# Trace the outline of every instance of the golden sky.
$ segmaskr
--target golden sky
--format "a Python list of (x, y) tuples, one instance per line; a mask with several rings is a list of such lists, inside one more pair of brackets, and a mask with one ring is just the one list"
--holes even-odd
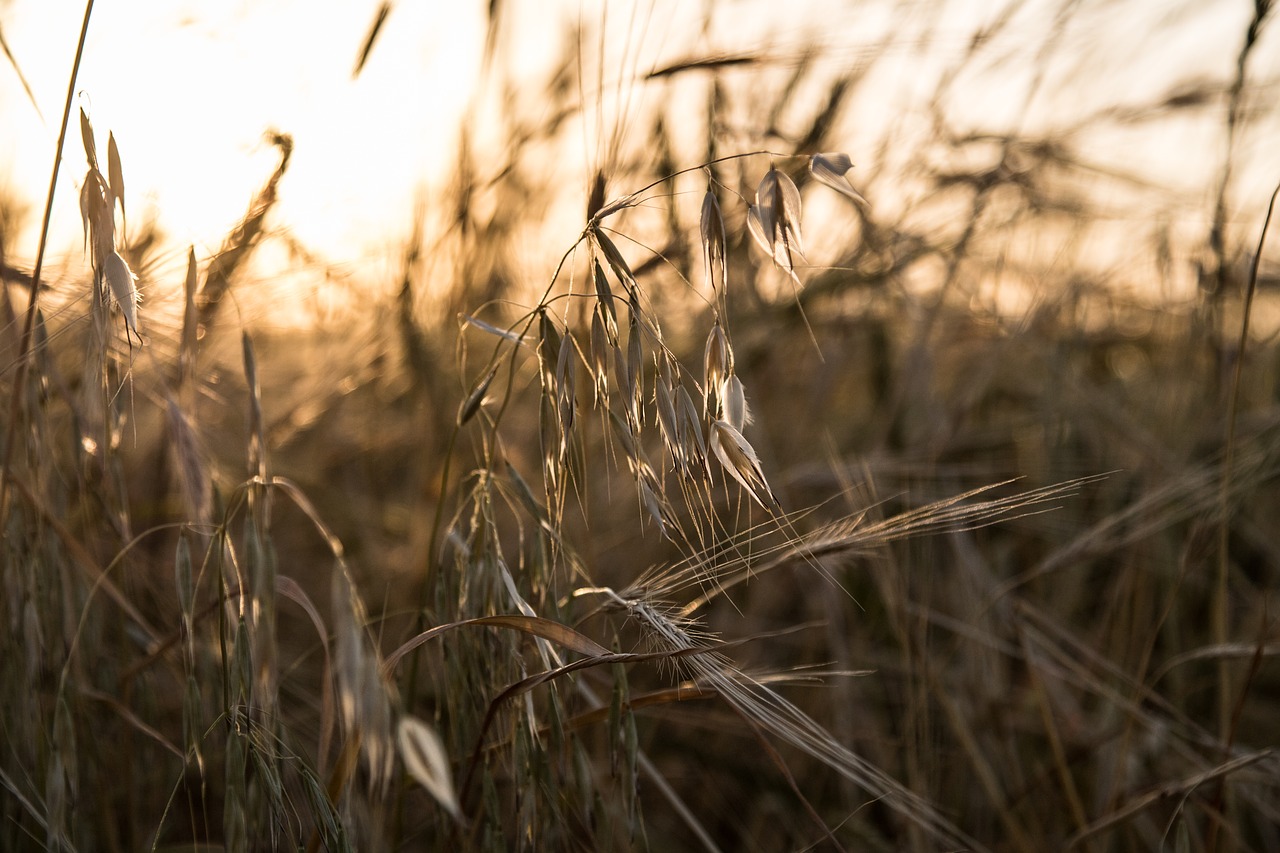
[[(396, 2), (364, 71), (353, 78), (353, 66), (381, 0), (320, 3), (313, 0), (156, 1), (96, 3), (74, 102), (88, 112), (103, 144), (112, 130), (121, 150), (130, 218), (156, 216), (178, 254), (193, 243), (200, 258), (212, 254), (276, 164), (276, 153), (263, 134), (276, 129), (294, 137), (294, 154), (273, 222), (324, 258), (338, 264), (397, 254), (411, 226), (415, 199), (442, 180), (481, 61), (489, 2)], [(1109, 106), (1142, 105), (1185, 84), (1228, 80), (1252, 7), (1247, 1), (1179, 2), (1029, 0), (1025, 3), (808, 0), (802, 3), (728, 2), (530, 2), (499, 2), (505, 17), (499, 48), (510, 69), (541, 69), (554, 56), (569, 24), (607, 21), (614, 38), (585, 46), (603, 59), (615, 80), (682, 57), (753, 51), (793, 61), (809, 50), (819, 51), (834, 71), (855, 65), (876, 49), (887, 55), (851, 107), (857, 112), (845, 145), (882, 206), (896, 204), (896, 170), (918, 160), (923, 117), (942, 84), (949, 94), (941, 104), (955, 130), (1015, 127), (1030, 133), (1064, 126)], [(0, 0), (0, 27), (35, 101), (31, 104), (11, 63), (0, 64), (0, 189), (28, 201), (27, 229), (9, 244), (14, 256), (31, 257), (83, 5), (70, 0)], [(1209, 194), (1224, 152), (1220, 110), (1210, 107), (1193, 122), (1103, 125), (1075, 138), (1080, 150), (1103, 167), (1125, 168), (1183, 196), (1193, 219)], [(77, 192), (85, 164), (73, 114), (53, 223), (52, 257), (80, 251)], [(1240, 159), (1264, 177), (1242, 183), (1237, 195), (1241, 210), (1258, 214), (1278, 170), (1263, 132), (1240, 139)], [(567, 161), (605, 157), (595, 133), (624, 120), (640, 100), (619, 106), (603, 126), (583, 128)], [(1275, 76), (1280, 49), (1255, 52), (1255, 77)], [(986, 31), (992, 44), (974, 53), (975, 33)], [(1257, 127), (1275, 127), (1275, 111)]]
[[(113, 131), (120, 149), (130, 214), (156, 214), (174, 242), (213, 251), (275, 165), (275, 152), (263, 136), (269, 128), (292, 134), (296, 145), (280, 213), (304, 243), (348, 254), (361, 242), (377, 242), (378, 229), (409, 219), (415, 181), (453, 145), (451, 127), (466, 104), (484, 36), (479, 3), (400, 3), (361, 76), (352, 75), (359, 48), (380, 4), (375, 0), (323, 3), (272, 0), (210, 3), (184, 0), (177, 2), (96, 3), (79, 76), (76, 107), (85, 107), (104, 146), (107, 132)], [(0, 68), (0, 109), (5, 117), (0, 179), (27, 198), (43, 198), (84, 4), (64, 0), (16, 0), (0, 6), (4, 36), (32, 90), (39, 114), (24, 93), (11, 65)], [(74, 111), (60, 183), (55, 235), (78, 237), (77, 185), (85, 168)]]

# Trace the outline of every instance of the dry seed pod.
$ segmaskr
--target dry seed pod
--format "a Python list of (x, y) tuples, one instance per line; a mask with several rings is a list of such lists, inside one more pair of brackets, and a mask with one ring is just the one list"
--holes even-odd
[(755, 204), (748, 210), (748, 229), (761, 247), (774, 261), (777, 265), (794, 278), (794, 255), (803, 255), (800, 232), (801, 210), (800, 194), (790, 178), (772, 166), (758, 185)]
[(109, 132), (108, 157), (108, 171), (111, 193), (114, 202), (119, 204), (122, 217), (125, 217), (124, 182), (118, 150), (113, 133)]
[(80, 123), (82, 139), (88, 163), (91, 169), (97, 170), (98, 164), (94, 135), (91, 123), (82, 107), (80, 110)]
[(676, 388), (679, 410), (678, 424), (681, 445), (685, 458), (691, 462), (703, 467), (709, 473), (709, 464), (707, 448), (703, 433), (702, 423), (694, 403), (684, 386)]
[(603, 269), (598, 260), (593, 261), (593, 276), (598, 302), (603, 310), (607, 323), (605, 329), (609, 333), (611, 341), (616, 341), (617, 333), (617, 316), (614, 298)]
[(100, 172), (92, 167), (86, 175), (80, 198), (84, 243), (90, 249), (93, 266), (97, 269), (101, 267), (106, 257), (115, 249), (113, 211), (110, 190)]
[(848, 177), (848, 172), (854, 167), (848, 155), (841, 153), (822, 153), (811, 156), (809, 167), (811, 175), (817, 180), (849, 198), (861, 207), (869, 207), (869, 202), (853, 186)]
[(401, 719), (397, 728), (397, 738), (400, 754), (408, 771), (441, 805), (458, 822), (464, 822), (455, 793), (449, 759), (443, 743), (433, 728), (426, 723), (412, 716), (406, 716)]
[(719, 418), (722, 408), (721, 390), (725, 380), (733, 371), (733, 359), (732, 350), (722, 326), (718, 320), (714, 324), (707, 338), (704, 355), (704, 386), (705, 392), (704, 409), (713, 419)]
[(634, 413), (632, 402), (636, 397), (629, 392), (626, 384), (627, 370), (626, 353), (620, 348), (614, 348), (613, 352), (614, 360), (614, 375), (619, 391), (625, 397), (624, 408), (628, 423), (633, 430), (637, 431), (641, 428), (638, 419), (638, 413)]
[(683, 469), (685, 465), (684, 453), (680, 440), (677, 419), (670, 385), (665, 379), (659, 378), (655, 383), (655, 400), (660, 430), (664, 441), (678, 467)]
[(556, 369), (556, 397), (562, 435), (562, 453), (566, 438), (573, 425), (575, 404), (576, 362), (575, 354), (576, 346), (572, 333), (566, 332), (561, 342)]
[(610, 349), (601, 307), (597, 305), (593, 311), (591, 329), (591, 368), (595, 390), (595, 400), (598, 405), (602, 399), (607, 407), (608, 404), (608, 379), (607, 375), (608, 355)]
[(732, 375), (725, 381), (723, 392), (725, 412), (725, 419), (740, 432), (753, 420), (746, 400), (744, 385), (736, 375)]
[(702, 204), (700, 223), (700, 234), (703, 247), (708, 282), (714, 292), (716, 288), (716, 265), (719, 265), (722, 292), (727, 289), (726, 248), (725, 228), (718, 201), (709, 186)]
[(542, 372), (544, 389), (551, 390), (554, 386), (555, 368), (559, 355), (561, 344), (560, 336), (548, 312), (543, 307), (539, 312), (539, 356)]
[(724, 420), (717, 420), (712, 423), (711, 444), (717, 457), (728, 474), (735, 479), (762, 508), (776, 507), (777, 503), (765, 478), (756, 452), (738, 430)]
[(495, 365), (489, 371), (482, 381), (476, 386), (460, 406), (456, 420), (457, 426), (461, 427), (466, 423), (480, 410), (489, 387), (496, 375), (499, 366)]
[(643, 392), (641, 380), (643, 361), (639, 325), (633, 312), (629, 333), (626, 371), (628, 403), (632, 410), (633, 416), (637, 424), (643, 424)]
[(641, 500), (647, 512), (657, 525), (660, 535), (667, 537), (666, 526), (660, 501), (652, 486), (647, 481), (648, 477), (641, 476), (637, 479)]
[(102, 272), (124, 317), (127, 329), (141, 341), (137, 320), (137, 306), (140, 300), (135, 284), (137, 277), (117, 251), (112, 251), (103, 261)]
[(614, 410), (609, 410), (610, 421), (630, 467), (634, 470), (640, 455), (631, 426), (618, 417)]
[(629, 295), (634, 293), (636, 281), (633, 273), (614, 243), (603, 231), (596, 229), (593, 233), (597, 244), (603, 253), (609, 265)]

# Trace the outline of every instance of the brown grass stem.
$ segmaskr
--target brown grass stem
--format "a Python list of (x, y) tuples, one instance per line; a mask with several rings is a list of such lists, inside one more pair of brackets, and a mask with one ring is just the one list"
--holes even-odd
[[(1224, 645), (1229, 641), (1230, 591), (1231, 481), (1232, 470), (1236, 452), (1236, 438), (1243, 370), (1261, 257), (1280, 188), (1279, 183), (1271, 195), (1254, 256), (1244, 298), (1243, 312), (1232, 376), (1226, 423), (1224, 458), (1219, 488), (1217, 562), (1213, 602), (1213, 636), (1216, 643)], [(1217, 682), (1219, 736), (1223, 744), (1224, 757), (1228, 757), (1235, 738), (1237, 702), (1243, 702), (1234, 695), (1230, 660), (1223, 658), (1217, 664)], [(1212, 821), (1210, 825), (1206, 846), (1211, 853), (1217, 850), (1218, 822)], [(1225, 796), (1226, 776), (1219, 779), (1219, 798)]]
[(8, 517), (8, 487), (24, 386), (41, 291), (41, 279), (56, 191), (57, 181), (69, 122), (69, 118), (93, 7), (93, 0), (86, 0), (84, 15), (68, 81), (67, 91), (48, 189), (30, 290), (17, 359), (17, 365), (6, 427), (6, 437), (3, 463), (0, 467), (0, 520)]

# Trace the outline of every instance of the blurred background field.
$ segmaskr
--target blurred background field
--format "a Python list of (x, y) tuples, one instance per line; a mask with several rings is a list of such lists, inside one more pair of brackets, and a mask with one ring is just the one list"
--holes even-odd
[[(1280, 491), (1280, 250), (1263, 234), (1279, 172), (1276, 32), (1269, 2), (750, 2), (349, 4), (331, 14), (297, 2), (94, 6), (73, 86), (58, 185), (42, 221), (83, 5), (1, 1), (0, 388), (2, 572), (0, 848), (70, 850), (406, 849), (1278, 850)], [(138, 275), (140, 346), (106, 289), (89, 227)], [(751, 235), (751, 215), (787, 245), (771, 257)], [(823, 185), (832, 151), (848, 155), (854, 168)], [(82, 205), (101, 184), (107, 211)]]

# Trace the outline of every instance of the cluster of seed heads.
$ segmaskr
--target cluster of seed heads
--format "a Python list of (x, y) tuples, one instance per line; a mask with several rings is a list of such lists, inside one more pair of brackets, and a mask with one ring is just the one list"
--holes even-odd
[[(735, 370), (726, 309), (729, 284), (725, 224), (713, 185), (709, 184), (702, 203), (699, 227), (707, 286), (713, 296), (713, 320), (705, 345), (701, 384), (687, 375), (664, 341), (662, 330), (633, 271), (605, 224), (609, 218), (640, 203), (643, 192), (596, 205), (574, 250), (585, 245), (591, 299), (588, 346), (580, 346), (567, 314), (559, 318), (546, 297), (528, 317), (525, 334), (499, 333), (507, 341), (523, 341), (526, 334), (535, 333), (543, 402), (543, 472), (550, 505), (561, 504), (578, 419), (577, 370), (584, 367), (590, 378), (592, 404), (606, 412), (616, 445), (636, 483), (640, 506), (665, 536), (679, 529), (663, 474), (673, 470), (687, 505), (708, 508), (712, 502), (713, 469), (717, 466), (758, 506), (771, 513), (781, 511), (756, 452), (743, 432), (751, 421), (746, 388)], [(771, 165), (761, 180), (747, 212), (748, 231), (774, 264), (798, 284), (796, 262), (802, 256), (800, 192), (788, 174)], [(852, 164), (844, 154), (819, 154), (808, 158), (810, 176), (863, 205), (865, 201), (846, 179)], [(459, 410), (459, 426), (476, 415), (498, 370), (494, 361)], [(662, 467), (655, 465), (646, 452), (641, 435), (654, 424), (664, 451)]]
[[(130, 342), (135, 336), (141, 344), (138, 322), (138, 306), (140, 298), (136, 285), (137, 277), (118, 251), (116, 235), (115, 209), (118, 204), (122, 220), (125, 215), (124, 183), (118, 150), (113, 133), (108, 136), (108, 173), (105, 177), (100, 168), (92, 126), (85, 112), (80, 110), (81, 134), (89, 167), (80, 193), (80, 202), (85, 241), (90, 252), (95, 280), (95, 292), (104, 294), (109, 291), (122, 314)], [(106, 291), (101, 287), (105, 281)]]

